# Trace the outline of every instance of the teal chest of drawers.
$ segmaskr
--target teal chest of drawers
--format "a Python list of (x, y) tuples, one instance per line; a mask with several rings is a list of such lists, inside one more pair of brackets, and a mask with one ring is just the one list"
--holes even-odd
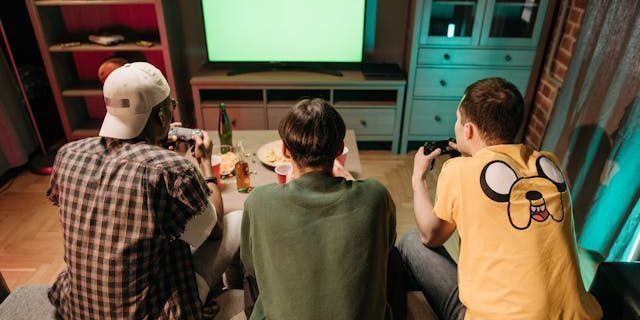
[(478, 80), (491, 77), (505, 78), (515, 84), (525, 97), (526, 109), (531, 102), (539, 68), (543, 54), (541, 39), (545, 40), (549, 27), (543, 27), (551, 21), (551, 12), (555, 6), (555, 1), (545, 0), (416, 0), (409, 51), (410, 55), (401, 147), (403, 153), (428, 140), (438, 140), (454, 137), (454, 127), (457, 107), (466, 87)]

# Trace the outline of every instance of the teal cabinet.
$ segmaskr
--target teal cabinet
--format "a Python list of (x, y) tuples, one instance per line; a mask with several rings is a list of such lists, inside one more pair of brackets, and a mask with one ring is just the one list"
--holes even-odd
[(454, 136), (455, 115), (458, 103), (468, 85), (480, 79), (491, 77), (502, 77), (514, 83), (524, 96), (533, 92), (535, 83), (535, 69), (542, 56), (540, 41), (545, 30), (544, 23), (550, 21), (548, 16), (556, 1), (544, 0), (416, 0), (411, 40), (409, 44), (410, 57), (402, 133), (401, 152), (406, 152), (412, 142), (445, 139)]
[(526, 46), (535, 47), (538, 43), (547, 6), (550, 1), (540, 0), (492, 0), (487, 3), (485, 11), (485, 17), (482, 28), (483, 31), (480, 38), (480, 45), (513, 46)]
[(424, 5), (424, 10), (428, 19), (422, 19), (421, 25), (420, 44), (445, 44), (472, 45), (478, 42), (482, 25), (482, 17), (484, 14), (485, 0), (459, 1), (441, 1), (427, 1)]

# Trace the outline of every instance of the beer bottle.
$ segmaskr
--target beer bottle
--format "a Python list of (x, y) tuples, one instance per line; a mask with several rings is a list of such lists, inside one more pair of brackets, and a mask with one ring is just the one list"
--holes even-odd
[(241, 145), (240, 157), (239, 161), (235, 165), (235, 172), (237, 188), (237, 191), (243, 193), (249, 193), (252, 189), (251, 185), (250, 176), (249, 164), (245, 161), (244, 156), (244, 149)]
[(220, 110), (219, 111), (218, 128), (218, 132), (221, 145), (232, 145), (232, 129), (231, 124), (228, 117), (224, 103), (220, 103), (219, 106)]

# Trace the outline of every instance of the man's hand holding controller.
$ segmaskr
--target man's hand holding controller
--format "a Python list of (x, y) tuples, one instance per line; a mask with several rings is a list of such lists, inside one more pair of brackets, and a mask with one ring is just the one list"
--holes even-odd
[[(204, 130), (181, 127), (181, 123), (177, 122), (171, 124), (171, 127), (168, 133), (168, 141), (170, 145), (179, 142), (186, 142), (193, 146), (191, 150), (193, 157), (197, 160), (201, 167), (202, 172), (205, 177), (213, 177), (213, 173), (211, 165), (211, 159), (213, 144), (208, 135)], [(171, 145), (168, 149), (172, 149)]]
[(199, 129), (184, 128), (179, 126), (172, 126), (169, 131), (168, 134), (169, 139), (172, 140), (182, 142), (187, 142), (191, 143), (195, 142), (193, 137), (197, 136), (203, 138), (203, 131)]

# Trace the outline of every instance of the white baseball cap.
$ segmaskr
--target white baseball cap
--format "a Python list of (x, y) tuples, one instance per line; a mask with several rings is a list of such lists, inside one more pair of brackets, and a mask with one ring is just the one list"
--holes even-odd
[(146, 62), (136, 62), (127, 64), (112, 71), (106, 79), (102, 89), (107, 111), (99, 135), (105, 137), (120, 139), (130, 139), (139, 135), (145, 127), (153, 107), (169, 97), (170, 87), (159, 69)]

